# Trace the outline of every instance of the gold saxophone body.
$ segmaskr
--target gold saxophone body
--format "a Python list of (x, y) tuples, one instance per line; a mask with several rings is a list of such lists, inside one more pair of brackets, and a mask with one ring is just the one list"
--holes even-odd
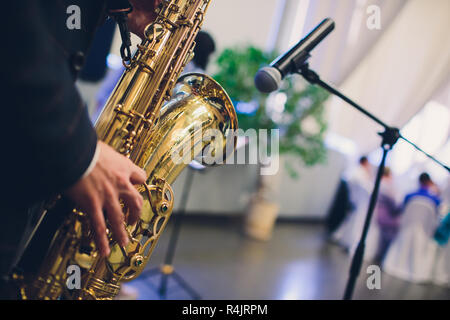
[[(143, 270), (171, 214), (174, 201), (171, 185), (187, 164), (205, 150), (226, 156), (230, 148), (230, 139), (234, 150), (235, 138), (229, 139), (231, 131), (237, 129), (237, 119), (233, 105), (225, 91), (210, 77), (198, 73), (186, 75), (177, 80), (182, 70), (193, 53), (194, 40), (202, 24), (204, 15), (211, 0), (164, 0), (157, 10), (158, 16), (154, 22), (146, 27), (145, 37), (106, 104), (95, 126), (99, 138), (145, 170), (148, 178), (146, 184), (137, 187), (144, 200), (140, 219), (135, 226), (126, 225), (130, 241), (126, 247), (120, 247), (108, 230), (111, 252), (107, 258), (100, 257), (95, 247), (88, 217), (77, 209), (61, 212), (58, 200), (42, 211), (42, 215), (65, 216), (63, 223), (48, 238), (52, 239), (42, 263), (35, 274), (14, 275), (19, 283), (20, 296), (25, 299), (112, 299), (119, 291), (121, 282), (135, 279)], [(66, 284), (71, 265), (80, 269), (80, 288), (70, 289)], [(202, 134), (211, 128), (221, 133), (220, 138), (204, 139)], [(173, 154), (181, 155), (182, 161), (175, 161)], [(122, 209), (127, 215), (127, 207)]]

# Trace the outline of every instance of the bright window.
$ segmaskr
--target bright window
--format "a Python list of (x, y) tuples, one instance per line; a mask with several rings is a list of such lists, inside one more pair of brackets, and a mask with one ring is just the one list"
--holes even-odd
[[(404, 136), (430, 154), (435, 156), (441, 161), (448, 165), (450, 158), (450, 143), (449, 139), (450, 125), (450, 111), (448, 107), (432, 100), (415, 116), (403, 127), (401, 131)], [(445, 181), (447, 176), (444, 169), (435, 164), (424, 155), (417, 151), (406, 142), (400, 140), (395, 146), (389, 157), (388, 162), (394, 172), (398, 175), (402, 175), (411, 170), (415, 173), (418, 171), (427, 171), (437, 180), (441, 179)]]

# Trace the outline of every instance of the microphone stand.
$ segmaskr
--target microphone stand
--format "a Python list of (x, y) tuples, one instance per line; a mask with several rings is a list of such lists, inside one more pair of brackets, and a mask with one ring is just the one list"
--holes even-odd
[(416, 145), (401, 135), (399, 128), (389, 126), (366, 110), (355, 102), (333, 87), (320, 79), (319, 75), (308, 67), (309, 65), (306, 60), (297, 72), (313, 85), (317, 85), (340, 98), (364, 114), (384, 128), (384, 132), (378, 134), (382, 137), (382, 145), (383, 153), (381, 161), (379, 165), (374, 187), (371, 195), (367, 214), (359, 243), (353, 256), (349, 272), (349, 276), (344, 295), (344, 300), (351, 300), (352, 298), (356, 282), (362, 266), (366, 240), (378, 196), (382, 176), (385, 166), (386, 159), (389, 151), (393, 148), (397, 141), (401, 139), (405, 141), (432, 160), (450, 172), (450, 168), (439, 161), (432, 156), (428, 154)]
[(200, 300), (201, 296), (176, 272), (173, 263), (178, 240), (181, 229), (182, 221), (186, 213), (187, 203), (191, 189), (195, 171), (199, 170), (189, 166), (183, 190), (178, 213), (173, 216), (174, 223), (165, 257), (164, 263), (161, 267), (150, 270), (144, 273), (144, 277), (151, 277), (155, 275), (161, 274), (161, 278), (160, 285), (157, 291), (160, 299), (167, 300), (168, 283), (169, 277), (173, 278), (181, 288), (185, 290), (189, 294), (193, 300)]

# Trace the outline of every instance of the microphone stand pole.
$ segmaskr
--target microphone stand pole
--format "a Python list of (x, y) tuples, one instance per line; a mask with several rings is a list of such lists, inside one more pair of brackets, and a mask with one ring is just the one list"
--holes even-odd
[(303, 76), (307, 81), (314, 85), (318, 85), (329, 92), (337, 96), (364, 114), (384, 128), (384, 132), (378, 134), (382, 137), (382, 145), (383, 153), (376, 177), (374, 188), (371, 195), (368, 209), (361, 237), (355, 252), (353, 256), (349, 272), (349, 276), (344, 295), (344, 300), (351, 300), (352, 298), (356, 282), (362, 266), (366, 240), (377, 199), (379, 191), (381, 179), (383, 173), (388, 152), (393, 148), (398, 139), (402, 139), (424, 154), (438, 164), (450, 172), (450, 168), (442, 163), (402, 136), (398, 128), (391, 127), (389, 126), (333, 87), (320, 79), (320, 76), (314, 71), (309, 69), (309, 65), (306, 61), (297, 72)]

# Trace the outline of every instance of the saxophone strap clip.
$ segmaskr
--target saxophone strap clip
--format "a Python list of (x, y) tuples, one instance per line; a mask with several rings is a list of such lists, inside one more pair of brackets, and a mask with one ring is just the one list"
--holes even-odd
[(121, 37), (122, 43), (120, 50), (121, 56), (124, 62), (128, 62), (131, 61), (131, 37), (127, 22), (128, 18), (128, 15), (133, 9), (130, 3), (126, 0), (108, 0), (108, 13), (116, 22), (119, 28)]

